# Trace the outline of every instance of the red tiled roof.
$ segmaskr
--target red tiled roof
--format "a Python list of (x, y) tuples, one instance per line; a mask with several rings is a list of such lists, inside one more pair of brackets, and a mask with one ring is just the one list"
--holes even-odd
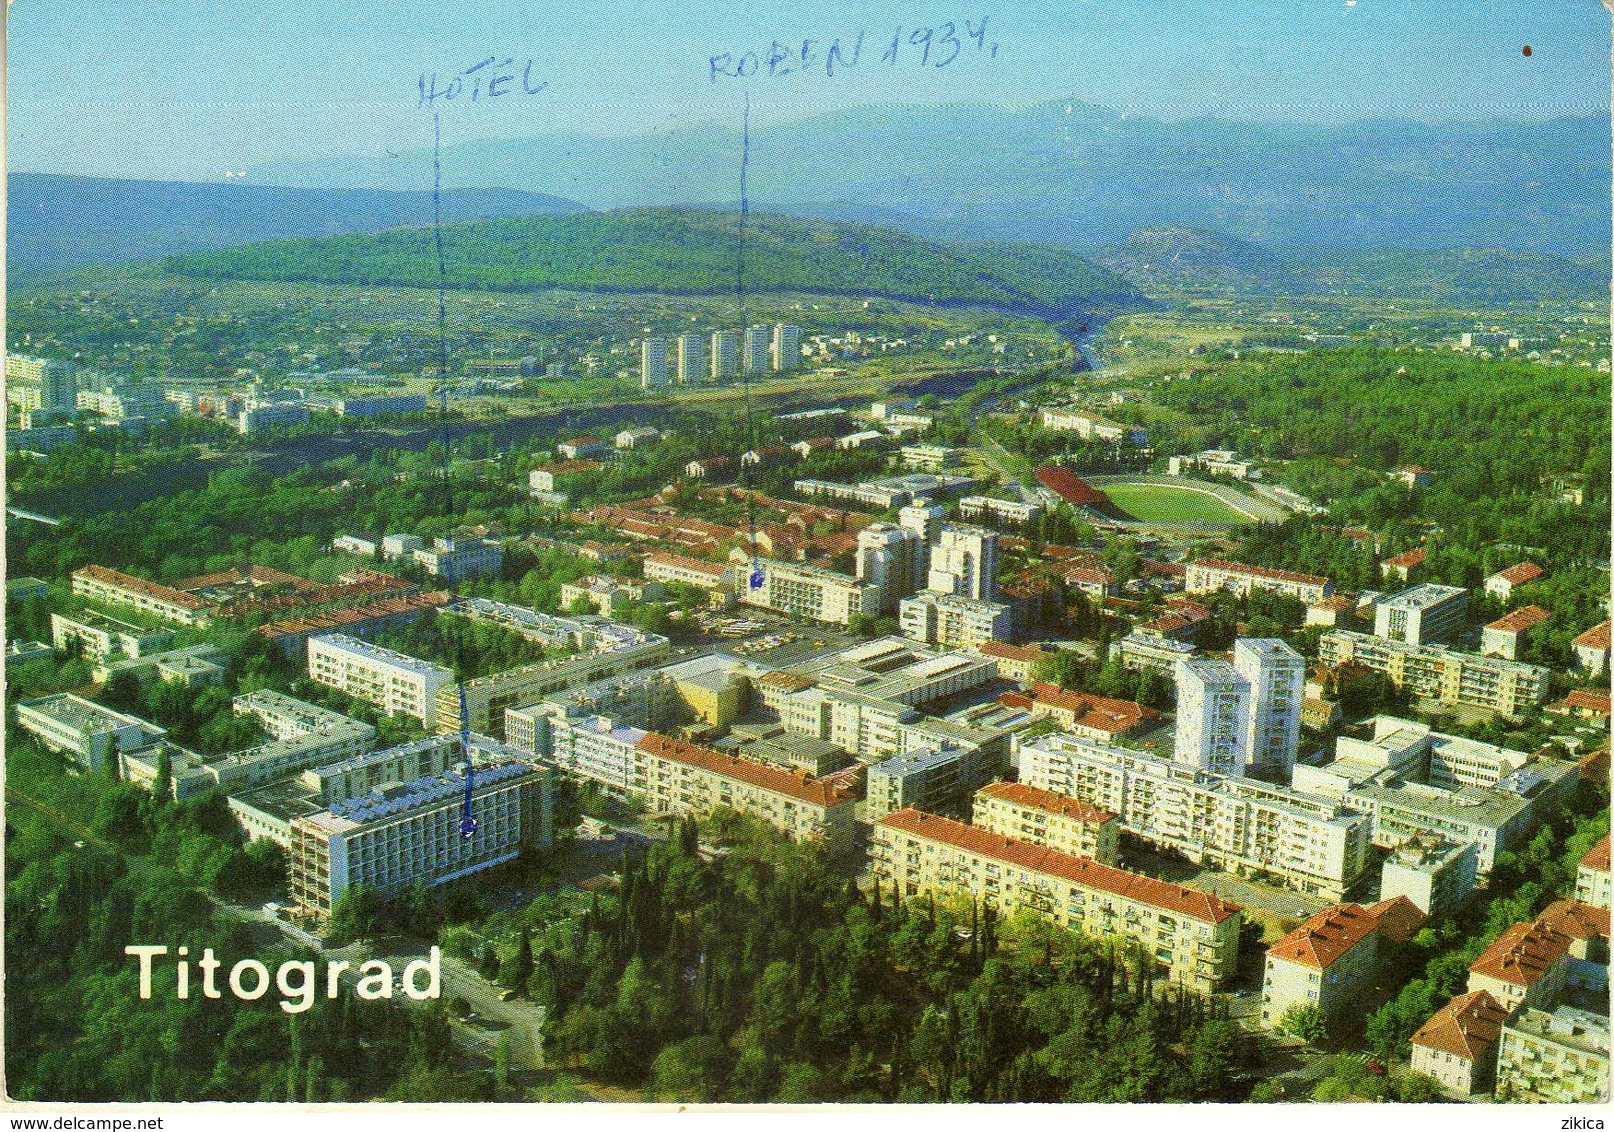
[(1573, 899), (1564, 899), (1549, 905), (1537, 918), (1536, 922), (1575, 940), (1588, 940), (1600, 937), (1607, 938), (1610, 933), (1610, 911)]
[(1524, 584), (1543, 575), (1543, 569), (1533, 563), (1523, 562), (1509, 567), (1496, 573), (1491, 577), (1503, 579), (1514, 585)]
[(1035, 683), (1030, 692), (1035, 705), (1044, 705), (1073, 714), (1073, 725), (1115, 733), (1126, 732), (1160, 715), (1156, 710), (1134, 702), (1111, 699), (1070, 691), (1049, 683)]
[(962, 823), (907, 807), (881, 818), (877, 824), (940, 842), (995, 860), (1127, 898), (1161, 909), (1214, 924), (1242, 911), (1239, 906), (1198, 890), (1161, 881), (1032, 844), (1000, 836)]
[(731, 755), (651, 732), (638, 741), (637, 748), (649, 754), (705, 770), (767, 790), (826, 808), (854, 800), (852, 792), (808, 775), (802, 770), (791, 771)]
[(159, 584), (98, 565), (87, 565), (73, 572), (75, 578), (81, 577), (135, 593), (182, 608), (194, 610), (212, 609), (214, 604), (177, 589)]
[(1610, 649), (1610, 621), (1605, 621), (1585, 631), (1574, 639), (1573, 646), (1606, 650)]
[(1501, 1030), (1510, 1012), (1486, 991), (1480, 990), (1457, 995), (1427, 1020), (1411, 1038), (1412, 1044), (1450, 1053), (1473, 1062), (1487, 1061), (1490, 1050), (1499, 1042)]
[(1580, 867), (1606, 873), (1610, 871), (1610, 836), (1605, 836), (1602, 840), (1590, 849), (1583, 857), (1580, 862)]
[(583, 459), (559, 461), (532, 469), (536, 471), (547, 472), (553, 475), (579, 474), (598, 470), (604, 466), (598, 461)]
[(1378, 933), (1392, 940), (1403, 940), (1425, 919), (1422, 913), (1403, 896), (1368, 909), (1356, 904), (1336, 905), (1316, 913), (1269, 949), (1268, 955), (1324, 971), (1373, 934)]
[(729, 570), (725, 565), (708, 562), (680, 555), (666, 554), (650, 554), (644, 559), (645, 565), (658, 564), (703, 573), (719, 578)]
[(1066, 581), (1083, 585), (1093, 585), (1108, 586), (1114, 583), (1114, 575), (1106, 569), (1083, 566), (1070, 566), (1061, 573)]
[(1495, 621), (1485, 626), (1486, 629), (1510, 632), (1522, 632), (1549, 619), (1550, 613), (1538, 606), (1528, 605), (1511, 611)]
[(1521, 922), (1513, 925), (1494, 941), (1470, 966), (1471, 972), (1510, 984), (1529, 986), (1545, 976), (1555, 963), (1567, 953), (1570, 942), (1569, 937), (1539, 922)]
[(998, 782), (982, 788), (977, 793), (994, 798), (1064, 816), (1087, 824), (1098, 825), (1118, 819), (1118, 815), (1084, 801), (1018, 782)]
[(602, 442), (598, 437), (585, 435), (569, 439), (561, 443), (560, 447), (576, 447), (601, 446)]
[(1198, 560), (1189, 564), (1189, 568), (1196, 566), (1225, 571), (1255, 577), (1320, 585), (1326, 585), (1330, 582), (1327, 577), (1310, 575), (1284, 570), (1244, 564), (1222, 559), (1208, 558)]
[(1409, 569), (1422, 565), (1426, 561), (1427, 555), (1426, 548), (1418, 547), (1394, 555), (1384, 560), (1382, 566), (1397, 566)]
[(1563, 703), (1565, 707), (1571, 710), (1580, 710), (1607, 715), (1611, 713), (1610, 693), (1606, 690), (1576, 689), (1569, 692)]

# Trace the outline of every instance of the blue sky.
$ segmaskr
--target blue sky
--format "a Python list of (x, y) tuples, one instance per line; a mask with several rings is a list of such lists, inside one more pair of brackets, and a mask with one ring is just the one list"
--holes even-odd
[[(594, 0), (558, 4), (366, 2), (333, 13), (329, 0), (218, 0), (196, 5), (132, 0), (19, 0), (10, 10), (8, 33), (9, 156), (11, 169), (210, 181), (255, 164), (429, 144), (430, 120), (414, 105), (421, 72), (449, 75), (489, 55), (533, 62), (532, 75), (550, 83), (542, 95), (457, 104), (444, 111), (444, 140), (515, 137), (566, 129), (604, 135), (656, 133), (703, 120), (732, 124), (742, 85), (710, 83), (707, 60), (717, 52), (767, 51), (771, 41), (824, 40), (867, 32), (864, 62), (829, 79), (820, 71), (746, 82), (759, 124), (870, 103), (980, 101), (1011, 105), (1068, 97), (1170, 119), (1206, 115), (1245, 120), (1542, 118), (1607, 112), (1609, 97), (1608, 14), (1595, 0), (1232, 0), (1221, 2), (1099, 0), (907, 5), (830, 0), (767, 12), (726, 0), (689, 0), (651, 10)], [(1000, 49), (995, 61), (966, 55), (945, 70), (877, 66), (872, 58), (895, 28), (981, 18)]]

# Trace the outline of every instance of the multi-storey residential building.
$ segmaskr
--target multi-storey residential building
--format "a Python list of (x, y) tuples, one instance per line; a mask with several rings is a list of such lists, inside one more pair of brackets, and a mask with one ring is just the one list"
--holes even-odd
[(1198, 649), (1191, 643), (1135, 629), (1118, 643), (1117, 652), (1123, 666), (1129, 671), (1152, 670), (1174, 675), (1181, 663), (1197, 655)]
[(794, 325), (780, 323), (772, 328), (769, 350), (769, 356), (772, 370), (776, 372), (792, 372), (800, 368), (802, 360), (801, 345), (801, 327)]
[(1489, 1090), (1494, 1080), (1497, 1046), (1510, 1011), (1484, 990), (1462, 993), (1453, 998), (1422, 1025), (1411, 1039), (1411, 1069), (1434, 1079), (1450, 1092), (1462, 1097)]
[(663, 337), (645, 337), (641, 343), (641, 386), (646, 389), (661, 388), (670, 384), (669, 356), (670, 341)]
[(176, 683), (186, 687), (196, 687), (222, 684), (226, 673), (224, 654), (215, 646), (202, 644), (131, 657), (101, 661), (95, 672), (96, 681), (105, 683), (120, 675), (128, 674), (144, 686), (154, 679), (166, 683)]
[(17, 720), (22, 729), (35, 736), (46, 748), (66, 755), (80, 767), (93, 773), (105, 771), (109, 760), (124, 752), (151, 747), (166, 734), (165, 729), (134, 716), (115, 711), (71, 693), (57, 694), (21, 701), (17, 706)]
[(982, 657), (990, 658), (996, 665), (998, 673), (1003, 679), (1015, 681), (1023, 684), (1033, 681), (1035, 667), (1038, 661), (1055, 654), (1056, 650), (1038, 644), (1022, 645), (1013, 645), (1000, 642), (984, 642), (976, 647)]
[(941, 472), (956, 465), (959, 461), (962, 450), (957, 448), (932, 444), (916, 444), (902, 447), (899, 451), (899, 460), (904, 466), (918, 471), (933, 472)]
[(1498, 656), (1511, 661), (1516, 661), (1523, 636), (1531, 629), (1550, 619), (1550, 613), (1538, 606), (1530, 605), (1513, 610), (1496, 620), (1485, 625), (1482, 630), (1481, 653), (1488, 656)]
[(770, 326), (758, 324), (748, 327), (743, 331), (742, 366), (746, 374), (759, 374), (767, 372), (771, 367), (772, 332)]
[(1244, 744), (1249, 767), (1272, 773), (1280, 781), (1287, 782), (1297, 757), (1306, 668), (1304, 658), (1284, 641), (1277, 639), (1242, 638), (1234, 642), (1232, 666), (1250, 684), (1251, 696)]
[(872, 821), (898, 810), (911, 807), (935, 811), (959, 807), (979, 784), (1000, 769), (993, 760), (983, 764), (981, 749), (973, 747), (934, 747), (888, 758), (870, 765), (867, 772), (865, 820)]
[(872, 859), (875, 876), (893, 886), (900, 899), (928, 892), (943, 896), (962, 895), (984, 900), (1008, 914), (1024, 909), (1096, 938), (1126, 940), (1138, 946), (1138, 954), (1196, 991), (1211, 992), (1236, 973), (1242, 909), (1215, 896), (1143, 876), (908, 808), (882, 817), (875, 825)]
[(681, 385), (698, 385), (707, 383), (710, 379), (710, 371), (706, 357), (706, 338), (705, 334), (685, 333), (678, 336), (676, 347), (676, 382)]
[(1611, 903), (1610, 838), (1606, 836), (1584, 855), (1578, 865), (1576, 888), (1576, 899), (1587, 904), (1609, 910)]
[[(528, 631), (536, 635), (556, 624), (567, 623), (577, 627), (578, 634), (565, 637), (587, 651), (577, 655), (514, 669), (439, 689), (436, 704), (436, 730), (451, 732), (461, 730), (459, 691), (462, 687), (471, 730), (501, 738), (504, 733), (504, 713), (509, 708), (533, 704), (543, 698), (657, 665), (670, 654), (667, 638), (618, 625), (547, 617), (532, 611), (478, 599), (468, 599), (452, 608), (520, 631), (530, 618), (537, 620)], [(590, 624), (599, 632), (588, 631)]]
[(1374, 606), (1374, 635), (1387, 640), (1414, 645), (1440, 644), (1448, 641), (1466, 627), (1467, 589), (1423, 582), (1379, 601)]
[(1177, 668), (1177, 725), (1173, 757), (1180, 763), (1222, 775), (1242, 776), (1246, 768), (1248, 756), (1247, 740), (1250, 730), (1251, 684), (1232, 664), (1225, 661), (1198, 657), (1185, 660)]
[(1443, 704), (1472, 706), (1515, 717), (1546, 698), (1548, 670), (1539, 666), (1452, 650), (1442, 645), (1416, 645), (1344, 630), (1333, 630), (1319, 639), (1319, 661), (1330, 668), (1353, 661), (1377, 672), (1386, 673), (1397, 687), (1407, 687), (1417, 696), (1433, 699)]
[(1169, 458), (1167, 475), (1176, 476), (1187, 476), (1197, 472), (1209, 475), (1225, 475), (1241, 480), (1260, 479), (1260, 472), (1254, 463), (1240, 458), (1236, 451), (1226, 450), (1206, 450), (1187, 456), (1174, 456)]
[(913, 640), (950, 648), (972, 648), (984, 642), (1008, 640), (1013, 632), (1013, 610), (1006, 604), (925, 590), (902, 599), (899, 605), (899, 624), (903, 635)]
[(1492, 574), (1485, 579), (1484, 588), (1486, 593), (1506, 601), (1510, 598), (1515, 587), (1536, 581), (1544, 575), (1545, 571), (1535, 563), (1521, 562)]
[(91, 610), (71, 614), (51, 613), (52, 643), (56, 650), (69, 650), (76, 645), (88, 659), (105, 661), (123, 657), (141, 657), (163, 648), (173, 639), (173, 631), (166, 629), (149, 629)]
[(508, 743), (518, 749), (529, 750), (558, 768), (606, 787), (621, 797), (635, 790), (634, 770), (639, 744), (649, 732), (603, 715), (590, 715), (548, 702), (523, 708), (512, 708), (505, 713), (505, 726)]
[(76, 595), (116, 604), (126, 604), (153, 614), (166, 620), (185, 625), (205, 625), (216, 610), (214, 604), (190, 593), (96, 565), (88, 565), (74, 571), (72, 577), (72, 592)]
[(309, 638), (307, 646), (307, 668), (309, 679), (381, 708), (388, 714), (405, 714), (429, 725), (435, 711), (435, 701), (439, 690), (453, 681), (453, 672), (449, 669), (342, 634), (325, 634)]
[(8, 353), (5, 358), (5, 384), (9, 401), (24, 412), (43, 408), (72, 410), (76, 405), (78, 378), (75, 367), (61, 360), (32, 358)]
[(1374, 844), (1394, 849), (1413, 837), (1431, 833), (1476, 846), (1478, 873), (1490, 872), (1497, 854), (1523, 842), (1552, 810), (1566, 801), (1578, 778), (1574, 764), (1530, 756), (1473, 740), (1434, 732), (1426, 725), (1389, 717), (1377, 717), (1371, 722), (1372, 737), (1339, 736), (1333, 761), (1322, 766), (1296, 765), (1291, 779), (1296, 789), (1331, 798), (1373, 818)]
[(634, 791), (643, 796), (652, 811), (705, 817), (721, 806), (757, 817), (799, 841), (820, 841), (831, 856), (843, 856), (852, 849), (855, 796), (850, 790), (832, 781), (721, 753), (652, 732), (640, 739), (634, 767)]
[(1023, 502), (976, 495), (963, 497), (959, 502), (959, 515), (967, 521), (982, 521), (1003, 523), (1015, 526), (1022, 526), (1034, 520), (1042, 511), (1042, 505), (1037, 502)]
[(1478, 870), (1478, 856), (1475, 844), (1454, 842), (1438, 835), (1432, 834), (1413, 838), (1392, 850), (1386, 857), (1381, 874), (1381, 897), (1405, 896), (1431, 919), (1458, 911), (1468, 900), (1475, 888)]
[(1265, 874), (1294, 889), (1332, 900), (1341, 899), (1367, 866), (1371, 851), (1371, 820), (1344, 807), (1340, 801), (1246, 778), (1227, 777), (1189, 767), (1147, 752), (1107, 746), (1074, 736), (1052, 735), (1020, 743), (1019, 778), (1029, 785), (1079, 799), (1119, 814), (1124, 832), (1183, 853), (1195, 861), (1247, 875)]
[(923, 562), (927, 548), (915, 532), (901, 525), (876, 521), (857, 533), (856, 577), (860, 581), (880, 586), (882, 611), (896, 610), (900, 600), (914, 593), (922, 581)]
[(650, 554), (643, 562), (645, 580), (688, 585), (703, 589), (732, 593), (734, 588), (733, 569), (729, 566), (671, 554)]
[(1565, 990), (1570, 997), (1583, 996), (1591, 1001), (1606, 1004), (1609, 979), (1609, 952), (1610, 918), (1609, 910), (1570, 899), (1554, 901), (1537, 917), (1536, 923), (1559, 933), (1569, 940), (1565, 977)]
[(1575, 637), (1572, 644), (1576, 659), (1576, 667), (1588, 675), (1595, 676), (1604, 672), (1608, 666), (1610, 646), (1610, 622), (1606, 620)]
[(415, 549), (412, 559), (429, 574), (445, 583), (451, 583), (470, 578), (496, 576), (503, 567), (504, 552), (502, 546), (481, 539), (451, 538), (434, 538), (432, 547)]
[(964, 597), (979, 601), (993, 601), (997, 595), (998, 553), (998, 535), (986, 529), (957, 524), (943, 523), (929, 552), (927, 588), (937, 593)]
[(713, 331), (710, 340), (710, 368), (711, 380), (716, 383), (721, 383), (738, 376), (741, 371), (741, 346), (739, 333), (727, 330)]
[(95, 413), (102, 417), (117, 420), (137, 417), (167, 419), (177, 414), (177, 406), (167, 401), (160, 387), (149, 385), (119, 385), (79, 391), (76, 395), (77, 408)]
[(742, 603), (823, 622), (844, 625), (857, 615), (878, 615), (881, 602), (880, 587), (836, 571), (801, 563), (764, 559), (759, 564), (762, 575), (762, 586), (744, 588), (739, 596)]
[(1042, 410), (1041, 419), (1043, 428), (1055, 431), (1072, 431), (1084, 439), (1118, 443), (1125, 440), (1138, 447), (1147, 446), (1147, 435), (1145, 430), (1120, 424), (1094, 413), (1066, 408), (1052, 408)]
[(1471, 964), (1467, 987), (1468, 991), (1485, 990), (1509, 1010), (1521, 1004), (1550, 1008), (1559, 1001), (1567, 981), (1571, 938), (1537, 920), (1515, 923), (1487, 947)]
[(1008, 838), (1033, 843), (1073, 856), (1090, 858), (1102, 864), (1113, 864), (1118, 860), (1121, 823), (1118, 815), (1085, 802), (1017, 782), (999, 782), (981, 788), (974, 795), (971, 825)]
[(1562, 1104), (1603, 1104), (1609, 1100), (1609, 1068), (1610, 1028), (1608, 1016), (1562, 1005), (1551, 1012), (1529, 1006), (1503, 1025), (1497, 1055), (1495, 1095), (1499, 1101)]
[(302, 404), (295, 401), (262, 403), (254, 401), (239, 411), (236, 422), (238, 432), (242, 435), (248, 435), (267, 427), (296, 425), (306, 423), (309, 418), (309, 409)]
[(543, 850), (552, 842), (551, 784), (547, 770), (519, 761), (476, 767), (470, 802), (475, 826), (470, 836), (463, 836), (465, 780), (461, 773), (438, 774), (332, 803), (327, 810), (292, 820), (288, 886), (293, 902), (306, 915), (324, 919), (347, 891), (356, 886), (392, 894), (418, 883), (438, 885), (515, 859), (524, 849)]
[(1290, 596), (1313, 605), (1332, 594), (1332, 582), (1327, 578), (1215, 559), (1201, 559), (1187, 564), (1185, 587), (1187, 593), (1204, 593), (1226, 590), (1241, 595), (1260, 589)]
[(1291, 1007), (1314, 1005), (1330, 1020), (1356, 1005), (1376, 981), (1387, 944), (1405, 942), (1426, 917), (1406, 898), (1394, 898), (1368, 908), (1355, 904), (1336, 905), (1318, 912), (1268, 949), (1263, 985), (1261, 1019), (1264, 1026), (1277, 1027)]

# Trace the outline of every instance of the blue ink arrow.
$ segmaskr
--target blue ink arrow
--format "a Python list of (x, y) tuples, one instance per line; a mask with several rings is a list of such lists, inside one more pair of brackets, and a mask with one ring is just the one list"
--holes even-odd
[(469, 717), (464, 686), (462, 683), (459, 690), (459, 703), (461, 718), (460, 741), (465, 770), (465, 783), (462, 816), (459, 826), (459, 832), (463, 838), (470, 839), (474, 834), (477, 823), (473, 813), (472, 793), (474, 788), (474, 766), (470, 745)]

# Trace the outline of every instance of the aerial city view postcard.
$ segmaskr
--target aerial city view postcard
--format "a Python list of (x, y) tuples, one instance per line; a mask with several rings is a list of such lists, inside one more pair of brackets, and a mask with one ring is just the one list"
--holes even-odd
[(1427, 1128), (1432, 1104), (1465, 1105), (1464, 1128), (1601, 1129), (1610, 1092), (1610, 8), (1591, 0), (809, 0), (775, 9), (739, 3), (15, 0), (6, 33), (4, 1117), (13, 1129), (195, 1130), (467, 1118), (483, 1129), (748, 1105), (887, 1120), (974, 1119), (953, 1104), (1013, 1104), (1051, 1130), (1094, 1118), (1179, 1129), (1183, 1104), (1242, 1129), (1293, 1128), (1299, 1109)]

